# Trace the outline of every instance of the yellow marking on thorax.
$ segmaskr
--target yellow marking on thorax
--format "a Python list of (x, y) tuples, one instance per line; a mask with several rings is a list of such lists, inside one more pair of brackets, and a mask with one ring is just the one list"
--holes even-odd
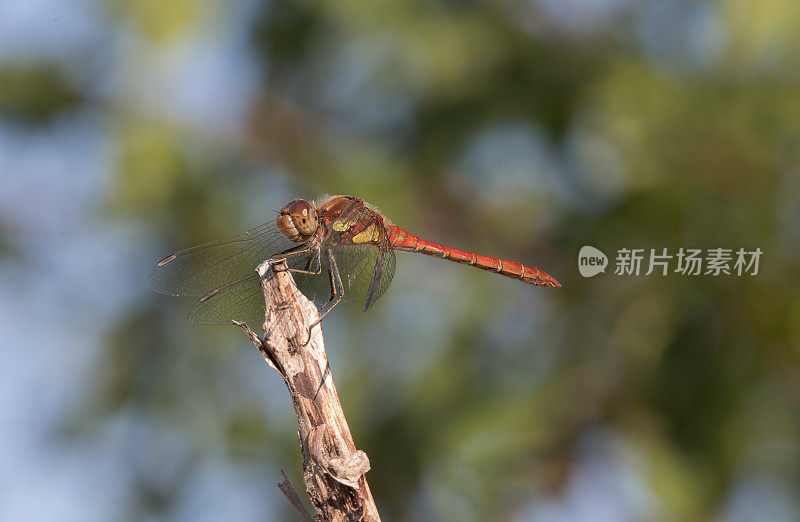
[(349, 229), (353, 224), (347, 221), (337, 219), (331, 223), (331, 228), (335, 231), (339, 232), (343, 232)]
[(358, 243), (367, 243), (375, 241), (379, 238), (379, 234), (374, 222), (364, 230), (358, 234), (352, 237), (353, 242)]

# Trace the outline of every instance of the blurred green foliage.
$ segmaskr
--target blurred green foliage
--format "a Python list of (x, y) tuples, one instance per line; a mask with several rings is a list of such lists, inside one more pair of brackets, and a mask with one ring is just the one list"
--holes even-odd
[(41, 64), (10, 63), (0, 69), (0, 117), (21, 124), (41, 125), (46, 123), (52, 118), (82, 102), (82, 96), (78, 89), (70, 84), (62, 71), (50, 65)]

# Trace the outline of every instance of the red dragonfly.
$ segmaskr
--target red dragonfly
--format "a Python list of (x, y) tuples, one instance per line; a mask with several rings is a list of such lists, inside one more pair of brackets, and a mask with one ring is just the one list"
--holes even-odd
[(472, 266), (536, 285), (554, 287), (561, 286), (554, 278), (534, 267), (451, 248), (422, 239), (392, 224), (368, 203), (351, 196), (327, 196), (315, 202), (296, 199), (281, 209), (276, 220), (240, 234), (177, 252), (162, 259), (151, 271), (148, 280), (151, 290), (168, 295), (202, 296), (189, 312), (189, 321), (195, 324), (229, 324), (231, 320), (256, 321), (264, 318), (264, 298), (255, 267), (267, 258), (285, 258), (301, 291), (320, 306), (320, 313), (323, 317), (342, 299), (365, 297), (365, 311), (372, 307), (388, 288), (395, 271), (395, 250), (420, 253)]

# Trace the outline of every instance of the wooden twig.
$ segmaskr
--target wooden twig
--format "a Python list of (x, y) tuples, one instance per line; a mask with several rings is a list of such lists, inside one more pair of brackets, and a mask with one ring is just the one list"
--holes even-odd
[[(303, 459), (304, 482), (309, 496), (322, 521), (379, 521), (380, 519), (364, 474), (370, 469), (369, 460), (364, 452), (355, 448), (330, 372), (317, 309), (297, 288), (284, 260), (267, 260), (257, 268), (264, 292), (266, 307), (263, 339), (255, 334), (246, 324), (235, 321), (247, 334), (263, 355), (267, 363), (283, 377), (291, 396), (298, 421), (300, 445)], [(287, 498), (297, 507), (288, 493)]]
[(296, 490), (286, 476), (282, 469), (281, 472), (283, 479), (278, 485), (279, 488), (297, 510), (304, 522), (313, 522), (313, 518), (302, 503)]

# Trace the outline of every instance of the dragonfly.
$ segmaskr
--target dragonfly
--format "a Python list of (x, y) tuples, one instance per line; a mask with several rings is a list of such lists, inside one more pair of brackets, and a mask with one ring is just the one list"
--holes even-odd
[(321, 319), (342, 300), (364, 298), (364, 311), (369, 310), (386, 291), (392, 281), (396, 264), (395, 251), (419, 253), (471, 266), (535, 285), (547, 287), (561, 286), (553, 277), (535, 267), (456, 249), (422, 239), (393, 224), (373, 206), (354, 196), (323, 196), (312, 203), (298, 198), (280, 209), (276, 219), (243, 233), (173, 253), (159, 261), (149, 274), (148, 284), (153, 291), (167, 295), (200, 297), (189, 311), (189, 321), (194, 324), (230, 324), (232, 320), (247, 321), (264, 320), (265, 302), (256, 268), (264, 259), (284, 257), (299, 289), (318, 306)]

